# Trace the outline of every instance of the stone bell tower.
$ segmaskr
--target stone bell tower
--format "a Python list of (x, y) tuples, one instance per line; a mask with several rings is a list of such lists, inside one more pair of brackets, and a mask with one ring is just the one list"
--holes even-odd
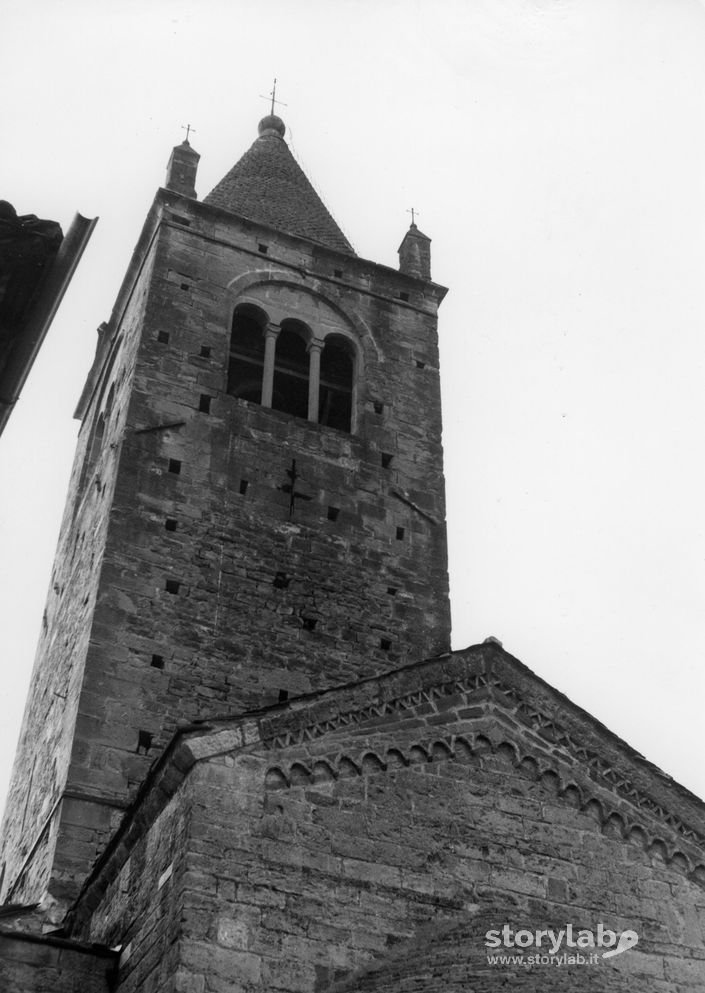
[(430, 241), (414, 225), (402, 241), (399, 270), (359, 259), (292, 156), (279, 117), (263, 119), (255, 143), (201, 203), (195, 198), (197, 155), (187, 141), (173, 150), (164, 187), (157, 192), (108, 323), (100, 327), (97, 354), (76, 413), (82, 425), (14, 774), (3, 835), (4, 901), (37, 900), (47, 890), (61, 905), (72, 898), (177, 726), (269, 705), (332, 685), (355, 681), (449, 650), (449, 612), (436, 315), (445, 290), (430, 279)]

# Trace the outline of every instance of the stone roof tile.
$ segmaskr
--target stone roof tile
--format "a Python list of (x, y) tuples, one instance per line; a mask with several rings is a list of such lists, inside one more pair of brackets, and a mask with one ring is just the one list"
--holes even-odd
[(205, 198), (203, 202), (234, 213), (248, 219), (309, 240), (347, 254), (355, 254), (353, 249), (296, 161), (283, 137), (285, 127), (278, 117), (271, 116), (260, 122), (260, 134), (251, 147)]

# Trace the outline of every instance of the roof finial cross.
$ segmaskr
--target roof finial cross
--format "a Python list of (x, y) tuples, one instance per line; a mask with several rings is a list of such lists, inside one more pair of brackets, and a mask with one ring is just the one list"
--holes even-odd
[(261, 95), (261, 99), (271, 99), (271, 108), (270, 113), (273, 117), (275, 104), (281, 104), (283, 107), (288, 105), (280, 101), (276, 100), (276, 88), (277, 80), (278, 79), (274, 78), (272, 90), (268, 96)]
[(186, 131), (186, 138), (185, 140), (187, 144), (190, 133), (196, 133), (196, 129), (192, 128), (190, 124), (185, 125), (187, 126), (182, 126), (181, 129)]
[(411, 214), (411, 220), (412, 226), (415, 226), (415, 220), (416, 216), (420, 213), (415, 208), (411, 207), (406, 212)]

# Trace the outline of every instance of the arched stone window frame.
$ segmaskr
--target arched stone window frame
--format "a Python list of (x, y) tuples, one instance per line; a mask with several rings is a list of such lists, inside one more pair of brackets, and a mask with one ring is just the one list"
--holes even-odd
[[(326, 339), (333, 338), (342, 339), (348, 345), (352, 360), (351, 407), (349, 434), (358, 433), (361, 386), (364, 380), (364, 359), (360, 331), (354, 327), (354, 322), (335, 302), (309, 287), (298, 284), (290, 278), (278, 279), (270, 272), (239, 277), (230, 284), (230, 290), (241, 290), (230, 296), (228, 311), (228, 326), (232, 337), (233, 324), (238, 308), (247, 305), (257, 308), (264, 315), (263, 330), (265, 341), (261, 396), (260, 405), (272, 408), (274, 376), (276, 364), (276, 343), (280, 333), (282, 323), (289, 319), (297, 321), (310, 335), (307, 345), (309, 355), (308, 420), (317, 424), (319, 414), (320, 362)], [(257, 293), (259, 287), (273, 289), (273, 283), (276, 287), (307, 295), (323, 304), (334, 317), (326, 331), (303, 319), (298, 312), (279, 308), (278, 320), (273, 319), (272, 307)], [(370, 334), (363, 326), (361, 332)]]

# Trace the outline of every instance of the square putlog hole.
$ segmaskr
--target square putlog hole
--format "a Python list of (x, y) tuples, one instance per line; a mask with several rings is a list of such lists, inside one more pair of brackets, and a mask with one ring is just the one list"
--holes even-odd
[(169, 459), (168, 465), (168, 469), (169, 473), (180, 475), (182, 463), (181, 460), (175, 459)]
[(157, 654), (153, 654), (151, 658), (151, 666), (157, 669), (164, 669), (164, 659), (162, 655)]
[(154, 734), (140, 729), (138, 732), (138, 741), (136, 751), (139, 755), (142, 751), (147, 754), (152, 746)]
[(212, 398), (210, 395), (202, 394), (201, 393), (199, 401), (199, 412), (206, 413), (210, 413), (211, 403)]
[(175, 580), (166, 580), (165, 585), (166, 591), (172, 595), (178, 595), (180, 589), (181, 583)]
[(331, 521), (336, 521), (338, 518), (340, 512), (339, 508), (333, 506), (329, 506), (327, 512), (327, 519)]
[(159, 331), (157, 335), (157, 342), (164, 344), (169, 344), (169, 333), (166, 331)]

